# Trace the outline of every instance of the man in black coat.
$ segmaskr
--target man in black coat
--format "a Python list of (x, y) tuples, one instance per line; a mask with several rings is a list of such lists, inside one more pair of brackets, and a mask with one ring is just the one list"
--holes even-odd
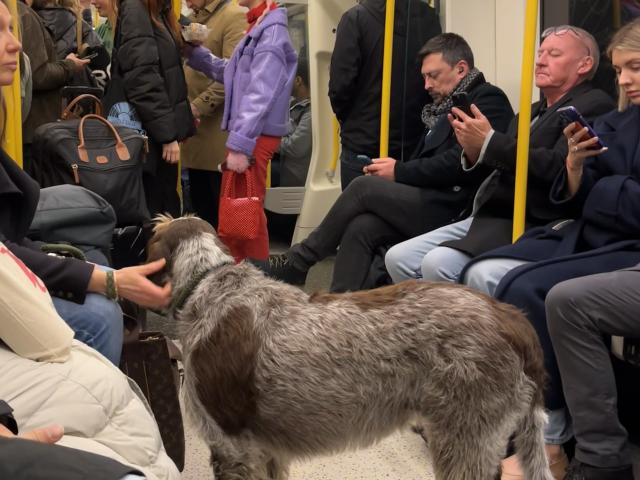
[[(440, 281), (457, 281), (463, 269), (472, 258), (497, 247), (511, 243), (518, 121), (514, 119), (506, 133), (501, 133), (492, 128), (491, 122), (476, 105), (472, 109), (475, 119), (458, 112), (463, 120), (452, 120), (458, 140), (464, 148), (463, 168), (469, 173), (485, 166), (495, 170), (478, 189), (471, 217), (397, 245), (388, 252), (385, 259), (386, 267), (395, 283), (412, 278)], [(579, 28), (564, 26), (546, 30), (536, 61), (536, 84), (546, 98), (532, 105), (526, 220), (526, 228), (538, 226), (563, 217), (564, 212), (550, 201), (549, 194), (554, 179), (563, 167), (567, 151), (566, 141), (562, 133), (566, 125), (557, 111), (561, 107), (573, 105), (587, 118), (593, 118), (614, 108), (613, 100), (604, 92), (593, 87), (588, 80), (593, 77), (598, 66), (599, 52), (595, 39), (587, 32)], [(477, 273), (472, 267), (464, 279), (465, 283), (491, 294), (502, 276), (517, 264), (511, 260), (497, 266), (491, 265)]]
[(293, 284), (304, 284), (308, 269), (315, 263), (326, 257), (337, 253), (331, 290), (336, 292), (358, 290), (375, 286), (368, 279), (369, 270), (377, 250), (402, 240), (456, 220), (462, 211), (467, 208), (478, 186), (492, 170), (481, 167), (468, 174), (462, 170), (460, 159), (462, 150), (447, 119), (454, 92), (465, 92), (473, 103), (481, 106), (498, 130), (504, 130), (514, 115), (506, 95), (500, 89), (486, 82), (482, 74), (474, 66), (473, 53), (464, 39), (456, 34), (446, 33), (437, 36), (427, 42), (419, 53), (425, 83), (424, 87), (435, 101), (426, 105), (423, 112), (423, 120), (426, 126), (423, 142), (409, 161), (401, 162), (391, 157), (374, 159), (372, 165), (360, 168), (368, 174), (355, 179), (338, 199), (320, 225), (302, 243), (293, 246), (286, 254), (271, 257), (263, 267), (270, 275)]
[[(329, 98), (341, 128), (341, 177), (343, 190), (356, 177), (362, 175), (362, 164), (356, 159), (357, 155), (365, 155), (371, 158), (379, 156), (380, 123), (382, 82), (382, 63), (384, 44), (386, 0), (364, 0), (343, 14), (337, 28), (335, 45), (330, 64)], [(418, 52), (427, 40), (442, 32), (435, 9), (420, 0), (404, 0), (396, 3), (392, 63), (389, 151), (392, 157), (402, 160), (407, 160), (418, 144), (422, 130), (419, 121), (421, 108), (430, 100), (421, 85), (420, 66), (415, 60)]]

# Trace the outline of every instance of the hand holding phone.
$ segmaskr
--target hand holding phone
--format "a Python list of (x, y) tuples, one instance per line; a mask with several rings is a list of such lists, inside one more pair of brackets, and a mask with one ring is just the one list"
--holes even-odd
[(373, 163), (371, 158), (366, 155), (357, 155), (357, 160), (359, 161), (365, 166), (371, 165)]
[(466, 92), (460, 92), (452, 95), (452, 106), (458, 108), (464, 112), (468, 116), (475, 118), (471, 111), (471, 103)]
[(90, 60), (98, 56), (98, 52), (94, 52), (89, 54), (80, 56), (79, 58), (87, 60)]
[[(589, 138), (598, 137), (597, 133), (593, 129), (575, 107), (571, 106), (567, 106), (559, 109), (557, 111), (567, 123), (567, 124), (571, 123), (576, 122), (582, 127), (587, 129), (587, 133)], [(605, 145), (599, 140), (591, 147), (588, 149), (599, 150), (605, 148)]]

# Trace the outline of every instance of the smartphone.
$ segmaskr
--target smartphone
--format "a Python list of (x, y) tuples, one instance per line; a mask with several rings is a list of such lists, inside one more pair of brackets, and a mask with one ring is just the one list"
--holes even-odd
[(356, 159), (365, 165), (371, 165), (372, 163), (372, 162), (371, 158), (365, 155), (357, 155)]
[(78, 57), (81, 59), (85, 59), (90, 60), (98, 56), (98, 52), (95, 52), (84, 56)]
[[(571, 106), (560, 108), (557, 111), (565, 121), (569, 124), (569, 123), (578, 122), (582, 127), (586, 127), (588, 131), (588, 135), (591, 137), (597, 137), (598, 135), (584, 118), (575, 107)], [(589, 149), (599, 150), (605, 147), (605, 145), (598, 138), (598, 142)]]
[(453, 94), (452, 99), (452, 106), (460, 109), (467, 115), (473, 118), (475, 118), (471, 111), (471, 103), (468, 97), (467, 93), (463, 92)]

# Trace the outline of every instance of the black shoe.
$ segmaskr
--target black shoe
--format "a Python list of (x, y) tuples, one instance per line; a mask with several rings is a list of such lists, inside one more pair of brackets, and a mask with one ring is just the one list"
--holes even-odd
[(564, 480), (634, 480), (632, 465), (629, 465), (620, 467), (600, 468), (588, 465), (581, 462), (574, 458), (571, 463), (568, 469)]
[(292, 285), (304, 285), (305, 283), (308, 270), (303, 270), (293, 265), (286, 254), (270, 255), (267, 261), (261, 261), (251, 260), (251, 263), (258, 267), (261, 270), (269, 277), (285, 282)]

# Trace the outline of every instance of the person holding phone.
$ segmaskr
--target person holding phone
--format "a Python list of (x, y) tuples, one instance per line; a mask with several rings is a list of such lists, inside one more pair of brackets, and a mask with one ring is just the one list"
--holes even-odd
[(513, 116), (513, 111), (503, 91), (485, 81), (483, 74), (475, 67), (473, 53), (466, 40), (457, 34), (445, 33), (432, 38), (421, 47), (419, 55), (425, 90), (435, 100), (424, 106), (422, 114), (423, 130), (422, 142), (408, 161), (399, 161), (392, 157), (372, 159), (365, 155), (355, 156), (365, 176), (356, 177), (339, 197), (322, 222), (305, 240), (293, 246), (284, 254), (272, 255), (268, 261), (259, 265), (268, 275), (295, 284), (304, 284), (310, 266), (330, 255), (336, 255), (331, 291), (338, 292), (372, 288), (388, 282), (382, 259), (384, 252), (390, 245), (449, 223), (461, 215), (468, 206), (477, 188), (491, 171), (482, 167), (468, 174), (461, 168), (460, 157), (462, 150), (447, 119), (454, 93), (465, 92), (474, 103), (481, 106), (498, 130), (504, 131)]

